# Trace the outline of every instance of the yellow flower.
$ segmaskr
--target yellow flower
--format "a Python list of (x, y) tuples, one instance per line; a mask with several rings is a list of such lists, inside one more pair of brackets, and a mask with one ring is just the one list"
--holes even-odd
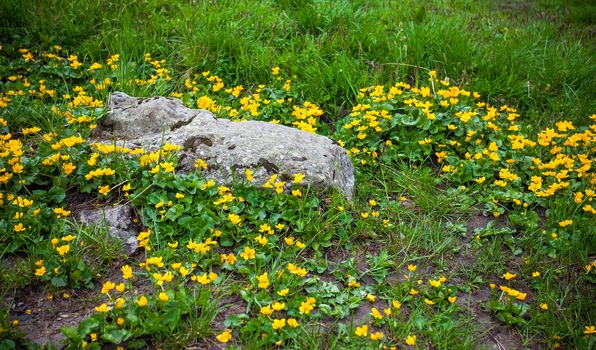
[(123, 279), (128, 279), (132, 278), (133, 274), (133, 272), (132, 268), (128, 265), (124, 265), (121, 269), (121, 270), (123, 274)]
[(288, 319), (287, 322), (288, 326), (289, 326), (293, 328), (297, 328), (299, 325), (296, 319), (292, 318)]
[(98, 187), (99, 191), (99, 193), (105, 196), (110, 192), (110, 190), (109, 186), (105, 185), (106, 186), (102, 186)]
[(538, 306), (543, 310), (548, 310), (548, 304), (544, 303), (542, 303)]
[(222, 263), (226, 263), (232, 265), (234, 265), (236, 261), (236, 256), (232, 253), (228, 254), (222, 254), (220, 255), (220, 259)]
[(206, 170), (208, 168), (208, 164), (203, 160), (201, 159), (197, 159), (195, 162), (194, 167), (195, 169), (199, 169), (200, 168), (204, 170)]
[(259, 231), (260, 233), (264, 233), (266, 232), (271, 235), (271, 234), (275, 233), (274, 232), (270, 225), (266, 223), (259, 225)]
[(209, 272), (208, 277), (212, 283), (214, 281), (218, 278), (218, 275), (217, 274), (213, 272)]
[(167, 162), (160, 164), (161, 168), (166, 172), (168, 173), (172, 173), (173, 172), (175, 168), (173, 166), (170, 162)]
[(427, 305), (433, 305), (436, 303), (433, 301), (425, 298), (424, 301)]
[(259, 288), (266, 289), (268, 288), (269, 284), (268, 273), (266, 272), (261, 275), (256, 277), (257, 279)]
[(540, 277), (541, 273), (537, 271), (536, 271), (532, 273), (532, 277), (536, 278), (539, 277)]
[(383, 318), (381, 313), (377, 309), (373, 307), (371, 310), (371, 316), (374, 318), (381, 320)]
[(121, 298), (117, 298), (116, 301), (115, 307), (118, 309), (122, 308), (123, 307), (125, 303), (125, 299)]
[(260, 313), (266, 316), (270, 316), (275, 311), (271, 308), (272, 307), (268, 305), (260, 308)]
[(148, 301), (148, 299), (143, 295), (137, 300), (137, 304), (139, 307), (143, 307), (147, 305)]
[(71, 162), (63, 164), (62, 168), (63, 168), (65, 174), (68, 175), (70, 175), (77, 167), (72, 163)]
[(370, 339), (374, 341), (382, 339), (384, 336), (385, 335), (381, 332), (376, 332), (370, 335)]
[(570, 225), (574, 222), (571, 220), (566, 220), (559, 222), (559, 226), (561, 227), (565, 227)]
[(432, 287), (437, 288), (441, 286), (441, 281), (437, 280), (433, 280), (431, 279), (430, 278), (429, 283)]
[(347, 285), (349, 286), (347, 287), (358, 288), (362, 285), (356, 280), (350, 280)]
[(56, 248), (56, 249), (60, 256), (64, 256), (65, 255), (69, 252), (70, 248), (70, 246), (68, 245), (65, 245), (61, 246)]
[(201, 284), (204, 285), (210, 283), (211, 281), (206, 273), (199, 275), (195, 277), (196, 281)]
[(406, 338), (405, 343), (408, 345), (412, 346), (416, 344), (416, 339), (417, 339), (415, 335), (414, 336), (410, 335)]
[(305, 176), (306, 175), (298, 173), (293, 175), (293, 183), (296, 184), (300, 184), (302, 183)]
[(122, 293), (125, 289), (125, 287), (126, 287), (124, 283), (122, 283), (118, 284), (115, 288), (118, 292)]
[(408, 265), (407, 270), (408, 268), (408, 271), (412, 272), (416, 271), (417, 267), (416, 265), (410, 265), (412, 264)]
[(314, 308), (315, 302), (316, 304), (316, 299), (312, 297), (308, 297), (306, 301), (301, 302), (299, 309), (299, 312), (302, 314), (309, 314)]
[(232, 339), (232, 332), (231, 330), (227, 330), (223, 332), (216, 336), (217, 340), (222, 343), (226, 343)]
[(355, 331), (355, 335), (361, 337), (367, 337), (368, 333), (368, 325), (362, 325), (364, 326), (357, 327)]
[(247, 260), (254, 259), (256, 251), (253, 249), (247, 246), (246, 246), (244, 250), (241, 254), (239, 254), (243, 259)]
[(233, 225), (238, 226), (241, 222), (242, 219), (237, 215), (232, 213), (228, 215), (228, 218)]
[(102, 294), (106, 294), (110, 291), (115, 288), (115, 283), (108, 281), (107, 281), (103, 284), (101, 292)]
[(245, 175), (248, 182), (252, 182), (253, 180), (253, 174), (251, 170), (252, 169), (246, 169), (245, 171)]
[(276, 330), (283, 328), (286, 324), (286, 319), (274, 319), (272, 323), (272, 328)]
[(169, 298), (167, 294), (167, 293), (164, 292), (160, 292), (159, 296), (159, 300), (164, 302), (169, 300)]
[(289, 289), (287, 288), (282, 290), (281, 290), (277, 292), (278, 295), (284, 297), (282, 296), (286, 296), (289, 292)]
[(366, 296), (367, 300), (372, 303), (374, 303), (375, 302), (377, 298), (372, 294), (368, 293)]
[(432, 139), (428, 138), (427, 138), (423, 140), (419, 140), (417, 141), (419, 145), (424, 145), (432, 143)]
[(392, 302), (392, 306), (397, 309), (400, 309), (401, 307), (401, 303), (396, 300), (393, 300)]
[(285, 184), (285, 182), (277, 182), (275, 185), (275, 191), (278, 195), (279, 194), (283, 193)]
[(65, 242), (69, 242), (74, 240), (76, 237), (73, 235), (69, 235), (61, 237), (61, 240)]
[(100, 313), (104, 313), (109, 311), (110, 309), (107, 305), (106, 303), (103, 304), (97, 307), (95, 307), (95, 310)]
[(280, 311), (284, 309), (285, 307), (285, 303), (281, 303), (276, 301), (271, 305), (272, 309), (276, 311)]
[(179, 269), (180, 274), (184, 277), (185, 276), (189, 274), (190, 273), (190, 269), (188, 269), (183, 266), (182, 265)]
[(255, 237), (255, 241), (261, 245), (263, 246), (267, 244), (268, 243), (268, 239), (265, 237), (261, 235)]
[(585, 326), (584, 333), (585, 334), (596, 334), (596, 327), (593, 325), (589, 326)]
[(517, 276), (516, 274), (512, 274), (508, 272), (507, 271), (504, 275), (503, 273), (503, 278), (507, 279), (505, 280), (510, 280), (516, 277)]
[(453, 297), (448, 297), (448, 301), (451, 303), (454, 303), (455, 302), (457, 298), (456, 296), (451, 296)]
[(44, 266), (42, 266), (37, 269), (36, 270), (35, 275), (38, 276), (43, 276), (46, 272), (46, 267)]
[(308, 270), (299, 267), (289, 262), (287, 267), (288, 269), (291, 273), (301, 277), (304, 277), (308, 272)]

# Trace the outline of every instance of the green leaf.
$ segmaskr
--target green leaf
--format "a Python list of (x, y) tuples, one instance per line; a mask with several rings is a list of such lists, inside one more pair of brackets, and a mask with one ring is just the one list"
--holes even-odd
[(224, 326), (228, 328), (233, 328), (241, 326), (244, 322), (245, 321), (249, 319), (248, 315), (244, 313), (240, 314), (233, 314), (227, 317), (224, 321)]
[(67, 338), (75, 342), (81, 339), (76, 329), (68, 326), (63, 326), (62, 328), (61, 326), (61, 331), (65, 336)]
[(130, 324), (134, 325), (138, 323), (138, 318), (136, 314), (135, 313), (134, 309), (130, 309), (126, 315), (126, 321)]
[(49, 200), (53, 201), (56, 203), (61, 203), (64, 201), (65, 197), (65, 191), (63, 188), (59, 187), (53, 187), (48, 191), (47, 195)]
[[(99, 325), (98, 319), (97, 321), (96, 318), (92, 316), (92, 317), (89, 318), (81, 322), (78, 327), (78, 330), (80, 334), (87, 335), (89, 334), (96, 329)], [(102, 315), (96, 315), (99, 317)]]
[(426, 320), (424, 317), (417, 315), (419, 316), (415, 316), (413, 320), (414, 325), (419, 329), (424, 329), (424, 328), (426, 324)]
[(413, 117), (408, 115), (402, 114), (395, 114), (396, 117), (401, 123), (402, 124), (406, 126), (414, 126), (418, 124), (420, 120), (420, 117)]
[(183, 226), (189, 224), (191, 221), (192, 223), (192, 217), (187, 215), (182, 215), (184, 216), (179, 217), (177, 221), (178, 224)]
[(53, 286), (58, 288), (65, 287), (67, 284), (66, 280), (62, 277), (58, 276), (56, 276), (51, 279), (51, 283)]
[(128, 334), (129, 332), (126, 330), (115, 329), (108, 332), (110, 333), (105, 333), (101, 335), (101, 338), (106, 341), (114, 344), (118, 344), (122, 343), (122, 342)]
[(135, 339), (133, 340), (128, 342), (127, 344), (127, 348), (132, 349), (139, 349), (147, 347), (145, 346), (147, 345), (145, 340), (141, 339)]
[(220, 243), (219, 241), (220, 246), (225, 247), (232, 247), (234, 244), (235, 243), (231, 236), (228, 235), (220, 237)]
[(181, 208), (182, 210), (181, 205), (178, 204), (174, 206), (170, 208), (169, 208), (165, 215), (168, 220), (175, 221), (182, 213)]
[(169, 305), (169, 310), (167, 310), (165, 314), (160, 317), (160, 321), (172, 327), (174, 327), (180, 319), (181, 315), (182, 315), (182, 311), (178, 302), (171, 302), (167, 305)]

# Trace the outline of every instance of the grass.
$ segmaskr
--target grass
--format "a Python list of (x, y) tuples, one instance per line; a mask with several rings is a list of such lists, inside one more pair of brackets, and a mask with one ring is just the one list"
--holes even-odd
[(88, 258), (93, 257), (97, 266), (110, 266), (113, 262), (121, 260), (126, 257), (122, 240), (111, 235), (104, 225), (88, 226), (80, 226), (75, 223), (76, 230), (82, 242), (84, 242), (84, 247), (80, 253)]
[[(477, 2), (461, 0), (430, 1), (290, 0), (264, 1), (109, 1), (4, 0), (0, 5), (0, 65), (1, 109), (0, 174), (20, 174), (13, 165), (23, 163), (24, 174), (0, 182), (0, 229), (12, 233), (0, 235), (0, 267), (0, 287), (3, 308), (0, 313), (0, 348), (27, 344), (15, 321), (22, 321), (26, 327), (43, 327), (9, 307), (13, 302), (40, 303), (15, 292), (33, 288), (53, 293), (89, 288), (99, 303), (77, 327), (65, 330), (65, 349), (112, 344), (169, 348), (225, 346), (240, 348), (348, 349), (403, 348), (472, 349), (501, 345), (507, 348), (592, 348), (596, 338), (588, 329), (596, 323), (593, 305), (596, 240), (588, 205), (594, 196), (593, 126), (588, 116), (596, 110), (593, 91), (596, 81), (593, 34), (596, 6), (588, 1)], [(309, 110), (302, 102), (308, 100), (324, 109), (316, 131), (344, 143), (356, 167), (356, 192), (351, 202), (335, 192), (302, 187), (301, 195), (278, 194), (249, 185), (241, 172), (228, 190), (209, 187), (200, 172), (186, 176), (174, 175), (123, 152), (106, 153), (94, 161), (87, 122), (67, 123), (61, 111), (89, 117), (93, 124), (104, 117), (105, 110), (67, 105), (79, 86), (101, 103), (113, 89), (139, 96), (178, 94), (187, 106), (197, 107), (200, 94), (243, 114), (236, 118), (224, 108), (215, 111), (223, 118), (277, 120), (294, 127), (293, 107)], [(104, 226), (79, 226), (54, 210), (64, 206), (65, 193), (75, 188), (102, 203), (129, 201), (138, 209), (149, 248), (129, 258)], [(243, 84), (242, 96), (285, 100), (250, 117), (229, 92), (216, 91), (206, 77), (224, 80), (226, 88)], [(376, 102), (371, 85), (393, 85), (397, 80), (410, 83), (403, 96)], [(378, 134), (358, 135), (368, 112), (391, 111)], [(65, 60), (55, 64), (40, 54), (58, 44), (60, 56), (78, 55), (84, 69), (71, 69)], [(488, 113), (479, 103), (518, 108), (519, 118), (507, 109), (499, 111), (498, 130), (487, 128)], [(446, 83), (481, 95), (480, 100), (460, 94), (454, 103), (436, 93)], [(9, 92), (26, 88), (22, 74), (38, 88), (43, 78), (56, 96), (36, 92), (20, 97)], [(434, 102), (435, 120), (404, 100), (411, 97)], [(119, 53), (118, 67), (89, 71), (90, 64)], [(516, 150), (508, 137), (519, 134), (540, 144)], [(566, 171), (557, 165), (549, 176), (539, 164), (553, 164), (560, 156), (573, 161)], [(47, 144), (81, 134), (81, 144), (54, 149)], [(456, 115), (469, 107), (483, 111), (468, 124)], [(173, 77), (145, 83), (158, 67), (166, 67)], [(4, 140), (19, 139), (26, 155), (5, 159), (16, 146)], [(114, 169), (114, 174), (87, 179), (86, 174), (98, 167)], [(176, 151), (160, 150), (160, 162), (177, 163)], [(570, 182), (554, 195), (538, 196), (551, 185)], [(561, 132), (542, 145), (545, 126)], [(28, 48), (37, 58), (28, 62), (18, 48)], [(14, 196), (34, 199), (34, 206), (20, 205)], [(529, 189), (536, 176), (544, 180), (539, 190)], [(229, 203), (217, 204), (225, 192), (235, 196)], [(275, 302), (284, 302), (283, 309), (266, 314)], [(582, 173), (582, 153), (592, 167)], [(42, 129), (27, 136), (23, 129), (36, 126)], [(308, 296), (316, 299), (313, 312), (308, 311)], [(271, 74), (274, 66), (280, 66), (283, 78)], [(432, 84), (428, 96), (416, 89)], [(64, 170), (68, 163), (77, 167), (72, 175)], [(109, 76), (107, 90), (96, 87)], [(575, 129), (566, 129), (562, 121), (572, 121)], [(376, 331), (382, 332), (382, 340), (370, 339)], [(282, 88), (286, 78), (291, 79), (291, 89)], [(567, 146), (577, 135), (579, 147)], [(56, 163), (44, 164), (59, 151)], [(111, 192), (97, 194), (104, 184)], [(273, 328), (281, 318), (288, 324)], [(275, 233), (268, 236), (265, 222)], [(252, 259), (246, 249), (256, 248)], [(372, 105), (363, 115), (362, 105)], [(236, 224), (230, 214), (240, 214)], [(488, 160), (492, 151), (499, 160)]]
[[(587, 1), (562, 2), (558, 1), (527, 2), (509, 6), (490, 2), (434, 1), (423, 4), (413, 1), (250, 1), (200, 1), (190, 4), (155, 0), (144, 2), (60, 2), (49, 0), (26, 2), (10, 0), (3, 3), (0, 14), (1, 35), (8, 42), (19, 43), (30, 48), (42, 48), (60, 42), (68, 51), (81, 52), (95, 60), (113, 53), (122, 53), (123, 61), (140, 62), (146, 51), (169, 59), (178, 71), (197, 72), (216, 69), (216, 73), (230, 83), (263, 82), (270, 67), (278, 65), (297, 77), (306, 98), (320, 103), (334, 120), (343, 115), (354, 103), (358, 88), (375, 83), (399, 80), (416, 81), (425, 74), (425, 69), (433, 69), (468, 89), (478, 91), (493, 104), (504, 103), (518, 106), (529, 124), (549, 125), (553, 119), (567, 118), (581, 124), (596, 106), (591, 92), (596, 74), (590, 37), (594, 30), (594, 5)], [(135, 77), (134, 67), (122, 63), (124, 77)]]

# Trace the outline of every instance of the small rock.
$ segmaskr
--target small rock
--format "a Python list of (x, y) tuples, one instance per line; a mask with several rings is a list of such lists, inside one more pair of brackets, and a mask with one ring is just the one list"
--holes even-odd
[(125, 252), (129, 255), (133, 254), (136, 250), (138, 246), (136, 238), (136, 232), (133, 228), (133, 213), (131, 205), (116, 205), (118, 206), (113, 206), (84, 210), (79, 213), (78, 220), (82, 223), (88, 225), (104, 225), (108, 227), (110, 234), (114, 237), (120, 238), (124, 243)]

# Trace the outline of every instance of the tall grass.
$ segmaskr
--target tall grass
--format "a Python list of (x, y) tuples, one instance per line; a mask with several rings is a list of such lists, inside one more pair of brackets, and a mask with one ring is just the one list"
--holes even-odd
[(411, 0), (404, 1), (322, 0), (232, 1), (228, 0), (179, 2), (159, 0), (137, 1), (109, 1), (5, 0), (0, 5), (0, 39), (3, 43), (44, 48), (59, 42), (69, 50), (86, 53), (93, 58), (100, 59), (111, 53), (121, 53), (125, 60), (138, 61), (146, 51), (170, 58), (180, 72), (216, 71), (230, 83), (257, 83), (265, 80), (271, 67), (279, 65), (299, 80), (301, 92), (310, 99), (322, 104), (332, 117), (339, 117), (346, 106), (354, 102), (357, 88), (398, 79), (416, 82), (424, 68), (433, 69), (459, 84), (478, 91), (493, 103), (517, 105), (532, 124), (547, 124), (564, 117), (581, 123), (596, 107), (592, 89), (596, 82), (593, 40), (595, 8), (590, 2), (556, 0), (501, 3), (459, 0), (419, 2)]

